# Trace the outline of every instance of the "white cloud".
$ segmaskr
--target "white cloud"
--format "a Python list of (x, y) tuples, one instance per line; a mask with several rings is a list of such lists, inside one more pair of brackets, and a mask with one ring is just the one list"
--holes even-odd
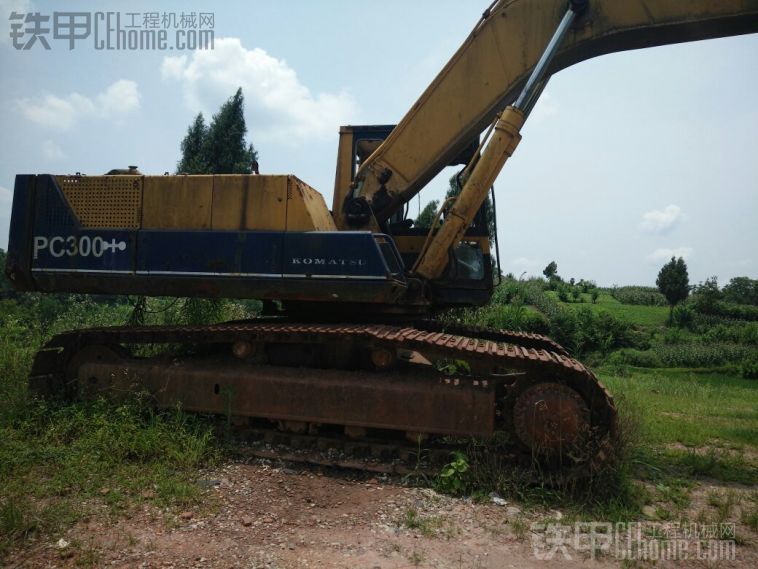
[(537, 262), (536, 260), (524, 257), (519, 257), (512, 260), (511, 263), (513, 265), (520, 268), (533, 268), (537, 266)]
[(211, 114), (241, 86), (245, 97), (248, 125), (255, 139), (265, 138), (295, 144), (335, 135), (340, 125), (352, 122), (357, 113), (357, 105), (352, 96), (345, 91), (314, 94), (300, 82), (295, 71), (283, 60), (275, 58), (261, 48), (249, 49), (243, 47), (239, 38), (218, 38), (213, 50), (197, 50), (191, 56), (165, 57), (162, 66), (163, 79), (179, 81), (185, 94), (185, 103), (193, 110)]
[(44, 126), (66, 131), (77, 123), (83, 117), (93, 117), (105, 119), (116, 118), (124, 114), (139, 108), (140, 95), (136, 81), (120, 79), (92, 98), (74, 92), (64, 97), (48, 94), (33, 98), (17, 99), (17, 104), (24, 116), (31, 121)]
[(59, 160), (65, 157), (65, 153), (59, 145), (53, 141), (48, 139), (43, 142), (42, 146), (42, 150), (43, 154), (47, 159), (52, 160)]
[(661, 234), (669, 233), (684, 217), (680, 207), (671, 203), (662, 210), (652, 210), (644, 213), (640, 225), (641, 230), (648, 233)]
[(10, 190), (2, 186), (0, 186), (0, 202), (8, 202), (12, 201), (13, 192)]
[(647, 257), (648, 262), (655, 264), (668, 261), (673, 257), (681, 257), (686, 260), (692, 257), (694, 252), (691, 247), (679, 247), (674, 249), (668, 248), (658, 248)]
[(530, 117), (531, 122), (540, 122), (558, 114), (558, 105), (552, 97), (549, 91), (545, 91), (540, 97), (535, 105)]

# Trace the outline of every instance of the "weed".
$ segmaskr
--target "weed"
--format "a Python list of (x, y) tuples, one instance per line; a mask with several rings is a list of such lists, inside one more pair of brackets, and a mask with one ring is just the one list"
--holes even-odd
[(468, 458), (460, 451), (454, 451), (452, 454), (452, 461), (443, 467), (435, 481), (435, 486), (439, 491), (455, 495), (459, 495), (468, 491), (470, 477), (469, 470), (470, 468)]
[(523, 517), (520, 516), (510, 522), (511, 528), (515, 536), (518, 541), (524, 541), (527, 535), (528, 525)]
[(423, 535), (427, 537), (433, 537), (442, 526), (443, 524), (443, 519), (437, 516), (427, 517), (420, 515), (417, 509), (410, 506), (405, 512), (403, 524), (407, 529), (417, 530)]
[(414, 549), (414, 550), (408, 559), (411, 564), (416, 567), (421, 565), (423, 563), (424, 559), (423, 553), (419, 552)]
[(740, 518), (741, 522), (751, 528), (754, 532), (758, 530), (758, 491), (753, 491), (750, 495), (750, 504), (742, 504)]
[(721, 523), (729, 519), (733, 509), (737, 502), (738, 495), (732, 488), (725, 491), (711, 490), (708, 494), (708, 504), (716, 509), (716, 522)]

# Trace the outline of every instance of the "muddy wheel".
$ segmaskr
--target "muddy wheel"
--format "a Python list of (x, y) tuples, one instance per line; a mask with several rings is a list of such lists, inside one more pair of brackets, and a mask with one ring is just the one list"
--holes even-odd
[(587, 405), (579, 393), (566, 385), (552, 382), (543, 382), (528, 387), (522, 390), (515, 400), (513, 409), (514, 431), (520, 442), (531, 450), (533, 454), (551, 459), (559, 458), (566, 453), (573, 454), (575, 449), (583, 444), (590, 432), (590, 413)]

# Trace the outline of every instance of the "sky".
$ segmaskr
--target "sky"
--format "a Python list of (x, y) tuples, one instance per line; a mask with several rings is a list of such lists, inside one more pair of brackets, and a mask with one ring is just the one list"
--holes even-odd
[[(0, 0), (0, 248), (6, 247), (15, 174), (28, 173), (100, 173), (134, 164), (150, 175), (175, 170), (180, 142), (198, 111), (209, 117), (241, 86), (245, 95), (248, 136), (259, 152), (261, 173), (294, 174), (320, 191), (331, 205), (340, 124), (397, 124), (469, 33), (489, 0), (384, 0), (381, 4), (343, 0), (163, 1), (107, 2), (107, 11), (120, 12), (124, 28), (133, 16), (142, 26), (143, 14), (213, 13), (213, 50), (97, 50), (92, 37), (74, 42), (48, 37), (49, 51), (39, 43), (26, 50), (15, 50), (10, 39), (10, 13), (94, 12), (106, 9), (101, 2)], [(634, 284), (653, 285), (659, 268), (674, 254), (686, 258), (692, 283), (717, 275), (722, 285), (735, 276), (758, 276), (758, 34), (612, 54), (581, 63), (555, 74), (522, 132), (523, 141), (496, 181), (498, 232), (504, 272), (538, 274), (554, 259), (563, 278), (591, 279), (604, 286)], [(448, 170), (436, 178), (411, 205), (411, 215), (447, 188)]]

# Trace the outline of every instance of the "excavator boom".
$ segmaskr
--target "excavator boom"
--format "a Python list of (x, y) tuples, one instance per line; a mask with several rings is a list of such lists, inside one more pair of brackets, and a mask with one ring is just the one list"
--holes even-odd
[[(340, 188), (336, 193), (334, 215), (338, 228), (380, 226), (417, 193), (492, 122), (496, 115), (515, 99), (543, 52), (567, 8), (567, 0), (498, 0), (489, 8), (466, 40), (382, 144), (361, 166), (352, 188)], [(758, 0), (592, 0), (566, 35), (548, 70), (548, 75), (584, 60), (614, 52), (690, 41), (758, 32)], [(354, 204), (354, 200), (366, 200), (373, 217), (350, 214), (367, 210)]]

